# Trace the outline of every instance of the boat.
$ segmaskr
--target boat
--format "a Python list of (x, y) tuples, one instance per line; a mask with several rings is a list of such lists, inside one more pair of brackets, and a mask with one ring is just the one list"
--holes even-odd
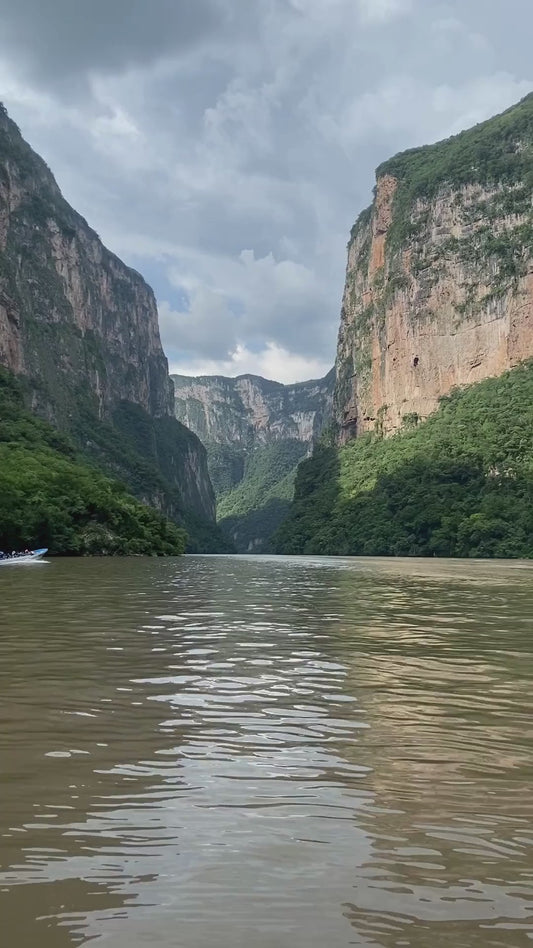
[(0, 559), (0, 566), (7, 565), (21, 564), (39, 561), (48, 551), (47, 547), (32, 551), (1, 556)]

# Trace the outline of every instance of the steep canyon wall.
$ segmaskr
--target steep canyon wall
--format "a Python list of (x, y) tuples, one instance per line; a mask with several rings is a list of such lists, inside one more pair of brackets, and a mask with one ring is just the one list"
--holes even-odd
[[(174, 419), (173, 390), (160, 340), (156, 304), (153, 292), (140, 275), (107, 250), (87, 222), (66, 203), (48, 167), (23, 139), (19, 130), (0, 105), (0, 364), (24, 379), (32, 409), (73, 436), (82, 449), (95, 455), (108, 469), (127, 480), (139, 496), (178, 519), (190, 513), (212, 523), (215, 515), (214, 496), (208, 475), (205, 450), (196, 437)], [(150, 465), (150, 477), (139, 472), (139, 458)]]
[(297, 464), (307, 456), (326, 425), (331, 423), (334, 375), (332, 370), (324, 379), (288, 385), (250, 375), (235, 378), (174, 376), (176, 416), (198, 435), (207, 448), (210, 475), (217, 495), (219, 520), (222, 528), (239, 552), (262, 552), (268, 549), (269, 538), (283, 520), (292, 498)]
[(246, 449), (282, 440), (296, 440), (310, 445), (320, 433), (331, 414), (334, 375), (331, 371), (325, 379), (287, 385), (252, 375), (229, 378), (219, 376), (193, 377), (173, 375), (176, 417), (194, 431), (204, 443), (231, 444)]
[(355, 224), (350, 241), (336, 365), (335, 416), (340, 444), (367, 430), (391, 433), (427, 417), (438, 407), (439, 398), (455, 388), (498, 375), (533, 355), (533, 95), (507, 112), (450, 140), (400, 155), (378, 168), (374, 203)]

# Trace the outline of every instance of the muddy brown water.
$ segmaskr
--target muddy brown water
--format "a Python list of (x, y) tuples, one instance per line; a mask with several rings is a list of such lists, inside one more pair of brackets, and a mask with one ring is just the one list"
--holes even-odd
[(357, 946), (432, 948), (532, 945), (533, 932), (533, 563), (242, 557), (187, 557), (179, 559), (69, 560), (0, 569), (0, 943), (7, 948), (62, 948), (94, 941), (113, 948), (150, 945), (165, 948), (311, 948)]

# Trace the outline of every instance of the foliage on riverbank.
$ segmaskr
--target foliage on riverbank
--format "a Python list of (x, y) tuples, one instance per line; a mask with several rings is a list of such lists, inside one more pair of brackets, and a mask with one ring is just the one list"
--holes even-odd
[(313, 458), (300, 465), (296, 483), (295, 499), (288, 517), (274, 539), (276, 552), (291, 554), (451, 556), (464, 557), (533, 557), (533, 363), (527, 363), (496, 379), (487, 380), (442, 399), (439, 411), (417, 427), (387, 439), (372, 435), (363, 436), (338, 449), (323, 443), (318, 447)]
[(47, 546), (55, 554), (142, 554), (175, 555), (185, 551), (186, 533), (154, 510), (135, 499), (122, 484), (103, 475), (99, 471), (80, 460), (73, 445), (49, 424), (36, 418), (24, 407), (22, 386), (7, 372), (0, 368), (0, 549), (6, 550)]

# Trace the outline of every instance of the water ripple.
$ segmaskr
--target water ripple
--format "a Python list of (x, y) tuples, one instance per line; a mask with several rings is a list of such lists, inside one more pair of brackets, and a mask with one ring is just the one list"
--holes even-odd
[(177, 561), (59, 561), (38, 572), (13, 571), (3, 579), (0, 607), (0, 752), (2, 756), (2, 807), (0, 811), (0, 910), (13, 944), (59, 948), (102, 938), (113, 948), (145, 944), (232, 948), (311, 948), (320, 946), (517, 946), (531, 944), (533, 929), (532, 665), (530, 635), (533, 566), (527, 564), (211, 557), (190, 557)]

